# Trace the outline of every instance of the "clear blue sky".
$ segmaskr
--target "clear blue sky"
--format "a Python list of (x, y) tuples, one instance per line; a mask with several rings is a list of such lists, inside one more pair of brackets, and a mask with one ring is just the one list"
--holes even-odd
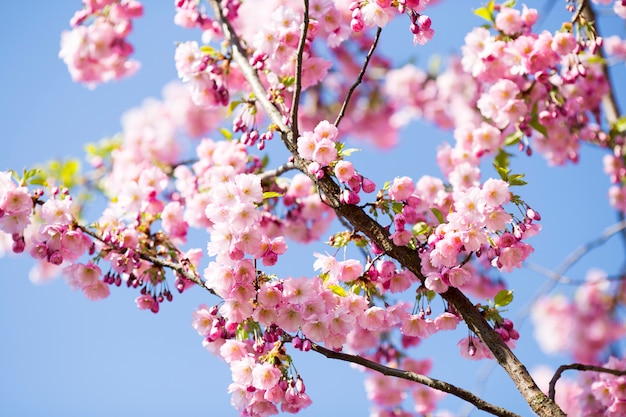
[[(110, 298), (94, 304), (59, 280), (43, 286), (33, 286), (27, 278), (31, 263), (26, 257), (6, 257), (0, 260), (0, 416), (88, 417), (137, 415), (166, 416), (236, 416), (225, 388), (231, 382), (228, 367), (202, 349), (201, 339), (190, 326), (191, 313), (198, 304), (216, 302), (198, 289), (177, 297), (156, 316), (135, 308), (135, 292), (114, 288)], [(79, 1), (30, 3), (2, 2), (0, 10), (6, 21), (0, 27), (0, 39), (4, 40), (0, 69), (0, 125), (2, 129), (0, 169), (18, 169), (55, 157), (81, 156), (83, 144), (118, 132), (122, 113), (148, 96), (159, 97), (162, 86), (177, 76), (173, 63), (174, 42), (196, 38), (199, 34), (173, 26), (173, 1), (145, 1), (145, 17), (138, 20), (131, 39), (143, 68), (130, 80), (98, 87), (94, 92), (72, 83), (63, 63), (58, 59), (59, 39)], [(536, 251), (531, 261), (554, 269), (567, 254), (617, 220), (606, 199), (608, 180), (602, 173), (601, 152), (585, 148), (580, 166), (563, 169), (547, 169), (541, 157), (515, 159), (530, 182), (522, 194), (543, 215), (544, 232), (534, 240)], [(301, 415), (367, 415), (369, 407), (363, 389), (362, 374), (344, 363), (327, 361), (313, 353), (297, 355), (296, 364), (315, 403)], [(437, 37), (425, 48), (414, 48), (405, 23), (383, 34), (382, 50), (399, 61), (411, 58), (422, 64), (433, 50), (445, 55), (461, 44), (465, 32), (480, 21), (465, 11), (481, 3), (445, 1), (431, 12)], [(442, 139), (452, 137), (425, 126), (413, 126), (403, 137), (402, 147), (384, 154), (363, 152), (354, 158), (372, 171), (364, 171), (380, 182), (401, 175), (440, 174), (434, 164), (434, 150)], [(438, 353), (432, 376), (472, 389), (483, 364), (458, 360), (455, 342), (466, 334), (462, 329), (449, 336), (436, 336), (415, 350), (418, 359)], [(488, 380), (485, 397), (499, 405), (506, 405), (525, 415), (528, 411), (501, 371), (495, 371)], [(614, 272), (623, 260), (624, 247), (615, 241), (581, 261), (569, 275), (582, 279), (587, 268), (596, 264)], [(546, 280), (528, 269), (507, 277), (516, 291), (516, 299), (509, 312), (512, 317)], [(524, 325), (517, 353), (530, 367), (548, 361), (557, 365), (563, 358), (546, 358), (535, 348), (528, 324)], [(303, 248), (295, 260), (281, 264), (285, 274), (296, 275), (312, 274), (313, 257)], [(614, 18), (605, 24), (613, 30), (623, 30)], [(447, 406), (455, 412), (462, 405), (459, 401), (448, 401)], [(623, 83), (623, 65), (618, 72)], [(560, 287), (555, 291), (571, 291)]]

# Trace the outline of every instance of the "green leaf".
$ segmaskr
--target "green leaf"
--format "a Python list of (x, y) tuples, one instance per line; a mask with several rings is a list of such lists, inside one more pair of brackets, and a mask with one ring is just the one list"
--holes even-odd
[(521, 179), (524, 178), (525, 174), (521, 173), (523, 174), (513, 174), (509, 175), (508, 182), (510, 186), (522, 186), (527, 184), (527, 182)]
[(617, 120), (614, 124), (614, 128), (618, 133), (622, 133), (626, 132), (626, 116), (623, 116)]
[(439, 222), (440, 224), (445, 222), (445, 220), (442, 214), (437, 208), (433, 207), (430, 210), (435, 216)]
[(428, 233), (429, 229), (428, 223), (424, 222), (418, 222), (413, 226), (412, 231), (415, 236), (422, 235)]
[(494, 16), (495, 0), (490, 0), (487, 4), (487, 5), (478, 9), (474, 10), (474, 14), (479, 17), (480, 17), (489, 22), (493, 22), (495, 21)]
[(243, 102), (240, 100), (237, 100), (230, 102), (229, 107), (228, 105), (227, 117), (230, 117), (237, 106), (238, 106)]
[(509, 168), (509, 158), (511, 155), (503, 149), (500, 149), (493, 162), (494, 167), (500, 176), (506, 182), (508, 178)]
[(208, 45), (204, 45), (200, 47), (200, 50), (204, 53), (208, 55), (216, 55), (217, 53), (216, 49)]
[(225, 128), (220, 128), (219, 130), (220, 132), (225, 138), (226, 139), (230, 141), (233, 137), (233, 133), (229, 130)]
[(541, 134), (547, 138), (548, 134), (546, 127), (540, 123), (537, 116), (533, 114), (533, 117), (529, 123), (531, 127)]
[(347, 294), (344, 288), (338, 285), (329, 285), (328, 288), (331, 289), (332, 292), (339, 296), (344, 297), (347, 295)]
[(394, 202), (393, 204), (392, 202), (392, 209), (394, 213), (398, 214), (402, 213), (403, 208), (403, 204), (398, 202)]
[(494, 303), (496, 308), (500, 308), (506, 306), (512, 302), (513, 300), (513, 291), (511, 290), (500, 290), (496, 295), (494, 299)]
[(282, 197), (284, 194), (272, 191), (267, 191), (263, 193), (263, 200), (274, 198)]
[(356, 152), (360, 152), (362, 150), (358, 148), (349, 148), (347, 149), (343, 149), (340, 153), (341, 156), (347, 157), (351, 155)]
[(516, 131), (506, 136), (504, 140), (504, 146), (510, 146), (516, 144), (520, 141), (523, 136), (523, 132), (520, 130), (516, 130)]

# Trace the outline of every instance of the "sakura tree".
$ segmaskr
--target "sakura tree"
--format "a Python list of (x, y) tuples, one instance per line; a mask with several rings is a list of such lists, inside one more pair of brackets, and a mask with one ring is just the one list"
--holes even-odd
[[(626, 236), (626, 121), (619, 108), (619, 73), (626, 55), (623, 25), (625, 1), (555, 1), (540, 5), (491, 2), (457, 5), (442, 0), (365, 1), (175, 0), (170, 18), (181, 28), (169, 63), (180, 80), (166, 85), (161, 98), (148, 100), (123, 115), (121, 132), (86, 146), (87, 169), (80, 169), (76, 160), (64, 158), (27, 168), (5, 166), (0, 174), (0, 247), (2, 252), (24, 254), (35, 263), (29, 277), (40, 284), (59, 276), (71, 288), (104, 309), (113, 297), (134, 306), (155, 322), (176, 304), (191, 317), (175, 326), (196, 331), (198, 344), (223, 362), (228, 378), (206, 377), (205, 390), (227, 392), (235, 414), (260, 417), (282, 413), (317, 414), (313, 384), (303, 370), (314, 356), (325, 369), (317, 384), (333, 379), (336, 368), (350, 364), (362, 373), (371, 416), (466, 415), (474, 409), (496, 416), (626, 416), (626, 364), (622, 343), (626, 329), (623, 316)], [(142, 74), (132, 38), (135, 27), (150, 20), (150, 4), (131, 0), (85, 0), (62, 34), (59, 55), (73, 81), (101, 92)], [(585, 194), (590, 187), (603, 195), (583, 210), (568, 201), (552, 201), (550, 193), (573, 182), (569, 176), (583, 155), (593, 155), (605, 182), (574, 185)], [(448, 31), (452, 14), (473, 23), (460, 46), (429, 61), (420, 53)], [(530, 367), (520, 356), (534, 348), (561, 355), (554, 369)], [(158, 401), (158, 360), (151, 357), (149, 344), (144, 351), (126, 353), (155, 364), (155, 373), (124, 386), (149, 385)], [(491, 395), (474, 386), (477, 362), (485, 364), (482, 379), (502, 379), (507, 392)], [(580, 232), (599, 206), (614, 212), (607, 227), (593, 226), (592, 240)], [(544, 247), (534, 243), (561, 219), (568, 229)], [(556, 246), (567, 247), (549, 269), (533, 260), (544, 251), (550, 259)], [(587, 272), (572, 267), (597, 248), (602, 254)], [(424, 124), (437, 127), (441, 143), (422, 134)], [(437, 371), (453, 360), (458, 365), (443, 378)], [(393, 43), (400, 39), (411, 48), (403, 57)], [(437, 170), (423, 171), (420, 160), (436, 161)], [(350, 408), (345, 394), (330, 400)], [(521, 331), (528, 317), (535, 328)], [(422, 56), (419, 63), (408, 62), (407, 56)], [(2, 262), (10, 271), (12, 259)]]

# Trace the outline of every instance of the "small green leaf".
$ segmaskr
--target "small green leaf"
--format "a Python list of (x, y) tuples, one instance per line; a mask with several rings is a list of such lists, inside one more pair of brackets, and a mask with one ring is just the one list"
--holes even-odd
[(362, 149), (354, 148), (349, 148), (347, 149), (343, 149), (340, 154), (342, 156), (347, 157), (351, 155), (356, 152), (360, 152), (361, 150)]
[(229, 130), (225, 128), (221, 128), (219, 129), (220, 133), (224, 136), (224, 138), (230, 141), (233, 137), (233, 133)]
[(403, 204), (398, 202), (394, 202), (393, 204), (392, 202), (392, 209), (394, 213), (398, 214), (402, 213), (403, 208)]
[(623, 116), (616, 121), (614, 125), (614, 129), (619, 133), (623, 133), (626, 132), (626, 116)]
[(442, 214), (437, 208), (433, 207), (430, 210), (435, 216), (439, 222), (440, 223), (444, 223), (445, 221), (445, 220)]
[(506, 136), (504, 140), (504, 146), (510, 146), (516, 144), (520, 141), (523, 136), (523, 132), (520, 130), (516, 130), (516, 131)]
[(338, 285), (329, 285), (328, 288), (335, 294), (342, 297), (345, 297), (347, 294), (344, 288)]
[(216, 49), (208, 45), (204, 45), (200, 47), (200, 50), (204, 53), (208, 55), (216, 55), (217, 53)]
[(494, 167), (502, 179), (505, 181), (507, 180), (509, 171), (509, 158), (511, 155), (503, 149), (500, 149), (493, 162)]
[(521, 179), (524, 178), (525, 174), (521, 173), (523, 174), (513, 174), (509, 175), (508, 181), (509, 185), (514, 186), (522, 186), (527, 184), (527, 182)]
[(240, 100), (237, 100), (230, 102), (229, 107), (228, 105), (227, 117), (230, 117), (237, 106), (238, 106), (243, 102)]
[(415, 236), (422, 235), (428, 233), (429, 229), (428, 223), (424, 222), (418, 222), (413, 226), (412, 231)]
[(475, 10), (474, 9), (474, 14), (479, 17), (489, 22), (493, 22), (494, 21), (493, 16), (489, 11), (487, 7), (482, 7)]
[(487, 4), (487, 5), (478, 9), (474, 10), (474, 14), (480, 17), (489, 22), (494, 22), (494, 18), (495, 0), (490, 0)]
[(511, 290), (500, 290), (496, 295), (494, 299), (494, 303), (496, 308), (500, 308), (509, 305), (513, 300), (513, 291)]
[(267, 191), (263, 193), (263, 200), (274, 198), (282, 197), (284, 194), (272, 191)]
[(531, 127), (541, 134), (546, 137), (548, 136), (547, 128), (539, 122), (539, 121), (536, 115), (533, 115), (533, 117), (529, 123)]

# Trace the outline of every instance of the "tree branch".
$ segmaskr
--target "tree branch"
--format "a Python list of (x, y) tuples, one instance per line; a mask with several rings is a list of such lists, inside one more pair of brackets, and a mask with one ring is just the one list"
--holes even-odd
[(555, 386), (564, 371), (569, 370), (588, 371), (592, 371), (611, 374), (617, 376), (621, 376), (626, 375), (626, 370), (618, 370), (597, 366), (591, 365), (587, 365), (575, 363), (576, 364), (562, 365), (558, 368), (551, 380), (549, 384), (549, 396), (554, 402), (556, 391)]
[[(217, 295), (213, 290), (205, 286), (199, 275), (195, 274), (183, 265), (179, 263), (175, 263), (137, 250), (138, 257), (155, 265), (170, 269), (181, 275), (183, 277), (193, 282), (208, 291), (213, 295)], [(119, 253), (123, 253), (122, 250), (104, 241), (101, 236), (84, 226), (76, 224), (76, 227), (86, 234), (97, 240), (111, 249)]]
[(354, 92), (358, 86), (362, 81), (365, 73), (374, 51), (376, 49), (380, 36), (382, 32), (382, 28), (378, 27), (376, 33), (373, 44), (371, 46), (368, 52), (364, 63), (357, 78), (350, 88), (348, 92), (346, 97), (343, 102), (339, 113), (335, 121), (334, 126), (338, 127), (341, 121), (345, 114), (348, 105)]
[(303, 20), (301, 34), (297, 51), (296, 69), (294, 90), (290, 115), (290, 119), (293, 132), (293, 138), (297, 139), (299, 135), (298, 122), (298, 113), (301, 90), (302, 90), (302, 69), (304, 46), (305, 48), (307, 34), (309, 23), (309, 0), (304, 0)]
[(427, 376), (420, 374), (389, 367), (367, 359), (360, 356), (333, 351), (312, 342), (312, 349), (330, 359), (335, 359), (357, 364), (385, 375), (412, 381), (455, 396), (474, 405), (479, 409), (490, 413), (497, 416), (508, 417), (521, 417), (519, 415), (497, 406), (491, 404), (483, 400), (472, 393), (466, 390), (446, 382), (431, 378)]
[(232, 48), (233, 57), (249, 84), (257, 99), (275, 125), (279, 128), (281, 132), (290, 132), (289, 128), (284, 122), (282, 113), (278, 109), (269, 99), (266, 91), (255, 69), (249, 64), (247, 52), (242, 45), (239, 37), (235, 35), (235, 31), (230, 23), (225, 17), (218, 0), (209, 0), (212, 10), (220, 25), (225, 38), (230, 44)]
[[(609, 86), (608, 93), (603, 97), (602, 102), (603, 107), (607, 121), (612, 126), (619, 118), (620, 113), (616, 98), (614, 94), (614, 85), (611, 79), (605, 57), (602, 47), (597, 47), (594, 52), (594, 56), (598, 57), (601, 64), (603, 73)], [(596, 15), (589, 1), (587, 0), (580, 0), (579, 7), (576, 16), (578, 17), (581, 15), (593, 26), (595, 31), (599, 34), (596, 22)]]
[[(562, 410), (541, 391), (525, 367), (513, 353), (465, 295), (453, 286), (440, 295), (456, 309), (470, 328), (490, 350), (500, 365), (505, 370), (534, 412), (542, 417), (565, 416)], [(406, 247), (399, 247), (393, 244), (388, 231), (357, 206), (342, 204), (339, 197), (341, 189), (330, 176), (326, 175), (317, 180), (318, 187), (327, 199), (327, 203), (340, 216), (348, 220), (356, 230), (362, 231), (370, 240), (374, 242), (391, 257), (423, 280), (420, 259), (417, 252)], [(209, 0), (221, 24), (226, 39), (233, 48), (233, 57), (242, 70), (242, 72), (258, 96), (266, 97), (263, 87), (255, 71), (250, 66), (236, 34), (224, 17), (217, 0)], [(293, 156), (295, 165), (299, 170), (308, 175), (307, 167), (308, 163), (298, 153), (293, 138), (293, 133), (282, 121), (282, 116), (269, 100), (261, 102), (271, 120), (282, 129), (282, 140)]]
[(261, 181), (267, 180), (281, 175), (286, 172), (297, 169), (295, 165), (290, 162), (288, 162), (280, 166), (275, 169), (266, 171), (258, 175)]

